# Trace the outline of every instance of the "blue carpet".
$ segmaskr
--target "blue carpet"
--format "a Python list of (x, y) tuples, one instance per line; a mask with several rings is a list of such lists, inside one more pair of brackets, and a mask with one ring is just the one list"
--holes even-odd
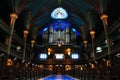
[(50, 76), (43, 79), (44, 80), (75, 80), (75, 79), (66, 75), (52, 75)]

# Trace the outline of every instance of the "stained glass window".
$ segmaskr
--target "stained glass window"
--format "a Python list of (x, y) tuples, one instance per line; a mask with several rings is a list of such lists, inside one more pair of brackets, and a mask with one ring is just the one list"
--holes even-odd
[(64, 54), (55, 54), (56, 59), (63, 59), (64, 58)]
[(79, 55), (76, 53), (75, 53), (71, 55), (71, 58), (74, 59), (79, 59)]
[(40, 59), (47, 59), (47, 54), (43, 53), (42, 53), (39, 55)]
[(51, 17), (54, 19), (66, 19), (68, 16), (68, 12), (67, 14), (66, 10), (61, 7), (57, 7), (59, 8), (54, 9), (51, 14)]

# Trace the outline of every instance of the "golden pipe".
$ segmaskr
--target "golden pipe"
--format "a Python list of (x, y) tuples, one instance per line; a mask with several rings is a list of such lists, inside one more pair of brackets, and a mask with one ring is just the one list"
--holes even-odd
[(104, 15), (101, 15), (101, 19), (103, 22), (104, 29), (105, 33), (105, 36), (107, 41), (108, 51), (108, 55), (112, 54), (110, 52), (110, 43), (107, 30), (108, 25), (107, 20), (108, 16), (106, 14), (102, 14)]
[(11, 13), (13, 14), (10, 14), (11, 19), (10, 23), (10, 27), (11, 29), (9, 38), (8, 47), (7, 53), (10, 54), (11, 45), (12, 41), (12, 37), (13, 35), (15, 22), (18, 17), (19, 16), (15, 13)]

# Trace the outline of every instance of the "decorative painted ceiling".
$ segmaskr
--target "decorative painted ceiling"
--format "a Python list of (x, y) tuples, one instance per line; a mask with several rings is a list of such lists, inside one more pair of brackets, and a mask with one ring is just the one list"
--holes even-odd
[[(15, 27), (14, 29), (17, 35), (23, 40), (24, 40), (23, 37), (24, 36), (23, 31), (26, 30), (29, 32), (28, 37), (26, 43), (27, 43), (27, 47), (29, 46), (30, 48), (31, 40), (35, 40), (35, 46), (33, 50), (33, 53), (38, 47), (40, 48), (47, 45), (42, 45), (42, 38), (40, 34), (41, 34), (48, 29), (49, 26), (54, 26), (54, 28), (57, 32), (59, 28), (62, 30), (63, 30), (68, 26), (70, 26), (73, 31), (78, 33), (80, 34), (76, 39), (76, 41), (77, 45), (73, 45), (73, 46), (76, 50), (76, 47), (81, 50), (82, 53), (86, 52), (85, 51), (84, 46), (85, 48), (84, 41), (88, 41), (88, 45), (87, 50), (91, 49), (92, 43), (91, 34), (90, 36), (90, 31), (95, 31), (95, 40), (99, 38), (104, 31), (102, 20), (100, 18), (102, 14), (107, 14), (108, 16), (108, 23), (110, 27), (115, 20), (116, 20), (119, 15), (118, 11), (120, 10), (118, 7), (113, 7), (115, 6), (115, 2), (112, 0), (8, 0), (10, 1), (5, 0), (1, 0), (1, 2), (7, 3), (5, 5), (1, 4), (1, 5), (5, 7), (0, 7), (1, 12), (0, 15), (2, 18), (6, 20), (6, 24), (9, 26), (10, 17), (9, 20), (6, 16), (10, 15), (11, 13), (15, 13), (18, 17), (15, 22)], [(60, 12), (56, 13), (52, 17), (52, 13), (54, 14), (54, 11), (59, 8), (64, 12)], [(113, 41), (120, 40), (119, 35), (116, 35)], [(17, 43), (15, 41), (15, 43), (13, 42), (16, 47)], [(118, 34), (120, 32), (113, 34), (114, 35)], [(96, 40), (95, 43), (97, 44)], [(34, 52), (37, 53), (37, 52), (38, 51)], [(103, 41), (102, 44), (104, 43)], [(116, 8), (116, 12), (115, 10)]]

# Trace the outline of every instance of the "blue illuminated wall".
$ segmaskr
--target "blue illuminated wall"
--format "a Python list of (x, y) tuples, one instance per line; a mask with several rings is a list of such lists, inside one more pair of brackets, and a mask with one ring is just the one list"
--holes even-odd
[(51, 23), (51, 24), (47, 26), (42, 30), (40, 31), (40, 35), (47, 31), (50, 26), (52, 26), (57, 32), (60, 28), (61, 31), (65, 29), (67, 27), (69, 27), (72, 31), (76, 33), (76, 35), (80, 35), (80, 32), (79, 34), (78, 30), (75, 29), (69, 22), (62, 20), (55, 20), (55, 21)]

